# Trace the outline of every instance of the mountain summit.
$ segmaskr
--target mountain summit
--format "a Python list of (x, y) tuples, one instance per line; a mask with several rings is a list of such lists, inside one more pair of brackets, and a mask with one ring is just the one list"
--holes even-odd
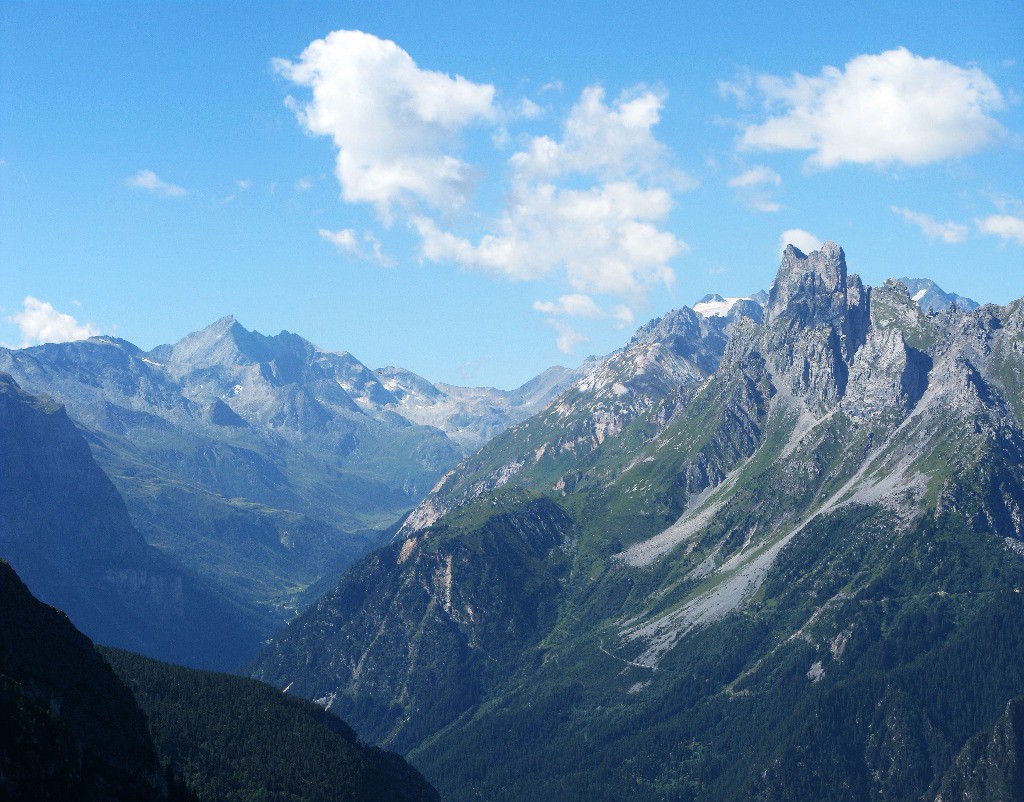
[(995, 729), (1009, 701), (1024, 694), (1024, 508), (1024, 302), (928, 315), (895, 279), (873, 289), (848, 272), (841, 247), (830, 242), (812, 254), (786, 249), (762, 318), (701, 316), (684, 309), (645, 326), (626, 348), (574, 383), (544, 413), (509, 429), (447, 475), (408, 518), (396, 541), (351, 566), (338, 585), (267, 646), (255, 674), (339, 711), (372, 737), (406, 752), (452, 799), (489, 798), (872, 799), (932, 799), (970, 737)]
[[(349, 353), (327, 351), (288, 331), (271, 336), (248, 330), (230, 315), (176, 342), (145, 352), (126, 341), (108, 337), (15, 350), (0, 349), (0, 366), (31, 395), (45, 394), (66, 408), (66, 428), (80, 427), (98, 465), (110, 478), (127, 507), (124, 526), (144, 546), (147, 542), (226, 596), (245, 621), (236, 628), (253, 639), (240, 653), (220, 655), (209, 667), (235, 667), (314, 595), (321, 579), (335, 576), (350, 562), (383, 542), (386, 534), (470, 449), (546, 405), (576, 374), (556, 368), (514, 392), (434, 385), (406, 370), (373, 371)], [(18, 564), (34, 591), (35, 573)], [(143, 645), (114, 641), (146, 651)]]

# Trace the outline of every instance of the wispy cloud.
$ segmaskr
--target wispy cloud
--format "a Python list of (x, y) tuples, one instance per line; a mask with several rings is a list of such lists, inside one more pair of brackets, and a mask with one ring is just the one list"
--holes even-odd
[(604, 314), (600, 308), (590, 296), (581, 294), (562, 295), (557, 302), (534, 301), (533, 306), (534, 310), (547, 314), (562, 315), (575, 317), (594, 318), (600, 318)]
[(396, 260), (384, 253), (380, 242), (371, 232), (367, 231), (360, 236), (354, 229), (347, 228), (334, 231), (326, 229), (320, 229), (319, 234), (321, 238), (335, 246), (339, 251), (351, 255), (360, 260), (373, 262), (382, 267), (390, 268), (396, 266)]
[(21, 348), (44, 343), (60, 343), (84, 339), (98, 335), (100, 331), (91, 323), (80, 323), (71, 315), (60, 312), (49, 303), (28, 295), (23, 301), (23, 310), (11, 316), (7, 319), (19, 327), (22, 340)]
[(998, 236), (1007, 241), (1011, 241), (1024, 246), (1024, 218), (1007, 215), (992, 215), (975, 221), (979, 231), (985, 234)]
[(893, 163), (920, 165), (966, 155), (1003, 139), (1007, 132), (991, 115), (1007, 105), (997, 85), (979, 68), (962, 68), (940, 59), (919, 57), (903, 47), (873, 55), (859, 55), (840, 69), (825, 66), (817, 77), (795, 73), (789, 78), (760, 74), (752, 82), (769, 113), (765, 122), (744, 126), (739, 143), (742, 149), (812, 151), (807, 164), (825, 169), (846, 163), (883, 165)]
[(182, 197), (187, 194), (187, 190), (181, 186), (165, 181), (159, 177), (151, 170), (141, 170), (135, 175), (125, 179), (125, 184), (130, 187), (141, 189), (166, 197)]
[(969, 232), (967, 226), (952, 221), (940, 222), (925, 213), (915, 212), (909, 209), (892, 206), (892, 211), (917, 227), (931, 240), (938, 240), (950, 244), (960, 243), (966, 240)]
[(777, 172), (765, 166), (760, 165), (751, 168), (736, 176), (728, 180), (728, 186), (735, 188), (747, 188), (766, 185), (779, 186), (782, 182), (781, 177)]
[(557, 332), (556, 346), (561, 353), (570, 354), (575, 350), (576, 346), (588, 341), (587, 337), (574, 329), (571, 325), (561, 320), (553, 318), (549, 318), (547, 322)]
[(759, 165), (746, 170), (742, 173), (728, 180), (728, 186), (737, 189), (737, 193), (740, 198), (749, 208), (763, 212), (778, 212), (781, 204), (774, 200), (768, 190), (771, 187), (779, 187), (782, 182), (781, 176), (775, 171), (763, 165)]

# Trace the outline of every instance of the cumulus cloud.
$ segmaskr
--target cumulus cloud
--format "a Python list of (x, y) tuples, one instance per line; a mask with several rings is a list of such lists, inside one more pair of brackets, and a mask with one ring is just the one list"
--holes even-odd
[(764, 122), (744, 127), (739, 144), (744, 149), (813, 151), (807, 164), (829, 169), (845, 162), (880, 165), (899, 162), (914, 166), (966, 155), (1001, 140), (1007, 132), (991, 115), (1007, 105), (997, 85), (979, 68), (962, 68), (940, 59), (919, 57), (902, 47), (875, 55), (859, 55), (840, 69), (828, 66), (817, 77), (795, 73), (789, 78), (760, 74), (753, 82), (763, 99), (769, 116)]
[(473, 169), (453, 153), (460, 132), (473, 123), (495, 119), (494, 86), (419, 68), (410, 56), (396, 44), (363, 32), (340, 30), (310, 44), (295, 62), (277, 58), (272, 63), (277, 72), (292, 82), (312, 90), (312, 99), (304, 103), (291, 99), (290, 106), (309, 134), (330, 136), (338, 150), (335, 170), (345, 201), (372, 203), (387, 217), (395, 203), (425, 202), (440, 208), (462, 205), (471, 189)]
[(179, 185), (167, 182), (160, 178), (151, 170), (141, 170), (135, 175), (125, 179), (125, 184), (131, 187), (146, 190), (158, 195), (169, 197), (181, 197), (187, 195), (187, 190)]
[(673, 285), (675, 276), (669, 262), (688, 247), (673, 234), (657, 227), (673, 207), (670, 193), (660, 188), (645, 189), (632, 182), (616, 182), (582, 190), (565, 189), (546, 183), (521, 188), (512, 205), (497, 222), (497, 233), (484, 235), (477, 243), (441, 230), (434, 221), (421, 217), (414, 221), (421, 236), (423, 257), (436, 262), (449, 261), (515, 280), (539, 280), (562, 268), (570, 285), (579, 292), (599, 292), (638, 298), (653, 284)]
[[(688, 249), (685, 243), (661, 227), (673, 207), (672, 192), (687, 182), (670, 169), (668, 149), (654, 137), (651, 129), (659, 120), (664, 97), (646, 90), (623, 94), (609, 106), (601, 87), (586, 88), (565, 119), (561, 140), (546, 136), (535, 137), (509, 159), (511, 189), (505, 209), (477, 241), (443, 230), (432, 220), (420, 215), (413, 222), (420, 235), (422, 257), (435, 262), (448, 261), (513, 280), (539, 280), (562, 272), (566, 281), (578, 293), (603, 293), (623, 297), (631, 303), (642, 298), (652, 285), (673, 286), (675, 276), (670, 261)], [(671, 186), (657, 185), (665, 179)]]
[(84, 339), (98, 335), (100, 331), (91, 323), (80, 324), (73, 316), (58, 311), (49, 303), (41, 301), (28, 295), (23, 301), (23, 310), (11, 316), (7, 319), (19, 327), (22, 339), (21, 347), (45, 343), (60, 343)]
[(801, 229), (791, 229), (785, 231), (780, 235), (779, 244), (779, 250), (780, 254), (791, 244), (804, 253), (810, 253), (820, 249), (823, 243), (821, 239), (809, 232)]
[(383, 267), (393, 267), (397, 264), (394, 259), (383, 252), (381, 244), (377, 238), (369, 231), (364, 232), (361, 237), (354, 229), (347, 228), (334, 231), (327, 229), (319, 229), (319, 234), (321, 238), (332, 244), (339, 250), (363, 261), (371, 261)]
[(1024, 218), (1007, 215), (992, 215), (975, 221), (978, 228), (982, 233), (997, 236), (1020, 245), (1024, 245)]
[[(335, 171), (345, 202), (373, 204), (387, 225), (398, 219), (419, 235), (422, 260), (453, 264), (513, 281), (555, 279), (570, 291), (546, 313), (551, 319), (583, 316), (580, 298), (599, 293), (609, 296), (598, 318), (620, 325), (633, 322), (631, 306), (656, 286), (672, 287), (675, 278), (671, 260), (687, 250), (686, 244), (665, 228), (675, 194), (697, 183), (674, 165), (671, 152), (654, 134), (666, 97), (662, 92), (638, 86), (609, 100), (601, 86), (587, 87), (563, 119), (558, 134), (520, 138), (506, 128), (514, 122), (547, 116), (549, 110), (528, 99), (507, 103), (499, 111), (493, 86), (422, 68), (398, 45), (358, 31), (337, 31), (309, 45), (295, 61), (277, 59), (272, 63), (280, 76), (311, 91), (309, 99), (286, 101), (308, 134), (331, 136), (337, 151)], [(502, 205), (497, 211), (458, 215), (450, 213), (469, 203), (482, 170), (464, 160), (461, 139), (473, 126), (485, 126), (495, 148), (505, 148), (515, 141), (517, 151), (508, 159)], [(379, 244), (350, 230), (321, 230), (321, 236), (341, 250), (357, 256), (379, 253)], [(575, 330), (555, 327), (563, 347), (582, 341)], [(545, 85), (539, 94), (557, 89)]]
[[(544, 135), (533, 138), (528, 149), (513, 156), (511, 162), (516, 172), (523, 178), (551, 179), (573, 173), (593, 175), (609, 180), (648, 175), (656, 170), (664, 174), (669, 150), (653, 134), (652, 129), (659, 121), (665, 96), (649, 90), (636, 90), (621, 95), (610, 105), (606, 104), (604, 88), (596, 85), (586, 88), (566, 119), (561, 142)], [(675, 178), (687, 186), (693, 186), (692, 179), (680, 175)]]
[(925, 213), (915, 212), (909, 209), (892, 206), (892, 211), (918, 227), (930, 240), (940, 240), (949, 244), (959, 243), (965, 241), (968, 234), (967, 226), (951, 221), (940, 222)]

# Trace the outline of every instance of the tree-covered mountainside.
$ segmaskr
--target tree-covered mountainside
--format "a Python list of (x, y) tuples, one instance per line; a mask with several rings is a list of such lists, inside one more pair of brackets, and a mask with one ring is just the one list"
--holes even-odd
[(26, 392), (52, 396), (84, 432), (100, 466), (115, 483), (142, 538), (202, 576), (247, 612), (263, 638), (269, 637), (303, 604), (309, 588), (327, 574), (336, 577), (345, 565), (380, 544), (386, 531), (417, 503), (443, 474), (472, 448), (540, 408), (575, 375), (556, 367), (513, 392), (434, 385), (397, 367), (372, 371), (348, 353), (324, 351), (288, 331), (271, 337), (247, 330), (229, 316), (174, 344), (147, 352), (112, 336), (15, 350), (0, 348), (0, 370), (11, 374)]
[(407, 520), (398, 541), (351, 566), (338, 585), (268, 645), (253, 675), (318, 700), (375, 740), (407, 754), (448, 799), (934, 799), (969, 739), (994, 729), (1010, 701), (1024, 692), (1024, 303), (929, 313), (895, 280), (873, 289), (848, 273), (842, 249), (829, 242), (813, 254), (787, 249), (762, 315), (738, 315), (714, 328), (685, 309), (654, 324), (599, 370), (579, 381), (541, 415), (508, 430), (448, 475)]
[(427, 802), (438, 799), (436, 791), (398, 755), (361, 744), (350, 727), (318, 706), (253, 680), (165, 664), (132, 653), (103, 647), (100, 653), (61, 611), (37, 601), (7, 562), (0, 563), (0, 800), (72, 800), (197, 802), (201, 800), (303, 800), (403, 800)]
[(135, 696), (146, 715), (161, 760), (172, 765), (202, 800), (301, 800), (305, 802), (402, 802), (429, 802), (439, 798), (433, 788), (397, 754), (361, 744), (350, 727), (331, 713), (303, 699), (284, 694), (271, 686), (241, 677), (187, 669), (118, 650), (104, 649), (102, 653)]
[(10, 562), (38, 598), (65, 611), (76, 626), (98, 642), (129, 648), (187, 664), (234, 668), (255, 653), (262, 629), (255, 620), (201, 580), (146, 543), (132, 524), (124, 503), (114, 486), (96, 463), (86, 441), (58, 403), (24, 393), (9, 376), (0, 373), (0, 556)]
[(146, 727), (146, 719), (132, 695), (96, 651), (90, 641), (73, 627), (63, 613), (36, 600), (7, 562), (0, 560), (0, 798), (10, 800), (154, 800), (171, 798), (157, 754)]
[(1006, 710), (993, 727), (968, 741), (944, 779), (936, 802), (995, 802), (1024, 799), (1024, 706), (1024, 699), (1016, 698), (1007, 703)]

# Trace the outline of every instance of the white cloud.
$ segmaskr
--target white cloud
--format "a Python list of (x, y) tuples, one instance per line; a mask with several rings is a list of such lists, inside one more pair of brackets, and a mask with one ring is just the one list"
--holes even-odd
[(339, 250), (351, 253), (354, 253), (359, 246), (357, 234), (353, 229), (342, 229), (337, 231), (333, 231), (326, 229), (320, 229), (319, 232), (320, 237), (336, 246)]
[(655, 283), (671, 287), (675, 277), (669, 262), (688, 248), (685, 243), (654, 225), (665, 218), (673, 205), (670, 194), (662, 189), (643, 189), (633, 182), (615, 182), (584, 190), (562, 189), (550, 184), (524, 186), (497, 224), (498, 233), (484, 235), (475, 245), (468, 240), (440, 230), (434, 221), (419, 217), (414, 222), (422, 238), (422, 256), (434, 262), (449, 261), (515, 280), (541, 279), (562, 268), (570, 285), (579, 292), (599, 292), (638, 298)]
[(759, 165), (751, 168), (728, 180), (728, 186), (737, 189), (739, 196), (749, 208), (762, 212), (777, 212), (782, 207), (769, 194), (765, 188), (772, 186), (780, 186), (782, 182), (781, 176), (776, 172), (768, 167)]
[(556, 345), (559, 351), (566, 354), (571, 354), (577, 345), (588, 341), (588, 338), (563, 321), (557, 319), (549, 318), (547, 322), (558, 334)]
[[(659, 121), (665, 97), (649, 90), (624, 93), (610, 106), (605, 103), (605, 93), (602, 87), (596, 85), (584, 89), (579, 100), (572, 108), (564, 124), (563, 136), (560, 142), (546, 136), (534, 137), (528, 150), (515, 154), (510, 161), (518, 175), (524, 178), (551, 179), (572, 173), (595, 175), (607, 180), (649, 175), (656, 170), (663, 173), (669, 150), (653, 136), (652, 129)], [(683, 184), (693, 185), (692, 179), (683, 177)]]
[(1007, 193), (995, 192), (984, 192), (983, 194), (988, 198), (999, 211), (1005, 213), (1013, 211), (1024, 211), (1024, 202), (1017, 198)]
[(291, 106), (308, 133), (331, 136), (337, 149), (336, 172), (345, 201), (373, 203), (387, 217), (396, 202), (424, 201), (440, 208), (460, 205), (468, 195), (473, 175), (471, 167), (452, 153), (460, 131), (475, 122), (496, 119), (493, 85), (477, 84), (462, 77), (421, 69), (399, 45), (362, 32), (341, 30), (310, 44), (295, 62), (275, 58), (272, 66), (289, 81), (312, 90), (312, 100), (306, 103), (291, 100)]
[(58, 311), (49, 303), (41, 301), (31, 296), (24, 298), (22, 311), (7, 318), (21, 329), (22, 347), (44, 343), (60, 343), (84, 339), (98, 335), (100, 331), (91, 323), (80, 324), (73, 316)]
[(978, 228), (982, 233), (999, 236), (1005, 240), (1012, 241), (1020, 245), (1024, 245), (1024, 218), (1007, 215), (992, 215), (975, 221)]
[(354, 229), (347, 228), (334, 231), (319, 228), (319, 234), (321, 238), (332, 244), (340, 251), (351, 255), (361, 260), (373, 262), (383, 267), (393, 267), (397, 264), (393, 258), (384, 253), (380, 242), (371, 232), (367, 231), (360, 237)]
[(780, 254), (786, 249), (787, 245), (792, 244), (799, 250), (806, 254), (820, 249), (823, 243), (821, 239), (809, 232), (801, 229), (792, 229), (784, 231), (780, 236), (779, 245)]
[(597, 319), (603, 317), (604, 313), (590, 296), (582, 294), (561, 295), (557, 302), (534, 301), (533, 306), (534, 310), (548, 314)]
[(534, 119), (543, 116), (543, 109), (536, 103), (528, 98), (523, 98), (520, 103), (519, 112), (520, 116), (527, 119)]
[(633, 325), (635, 321), (635, 317), (633, 311), (628, 306), (622, 305), (618, 305), (612, 309), (610, 313), (612, 318), (616, 320), (619, 328)]
[(953, 244), (965, 241), (968, 235), (968, 230), (967, 226), (951, 221), (939, 222), (930, 216), (924, 213), (915, 212), (909, 209), (892, 206), (892, 211), (911, 223), (919, 227), (926, 237), (933, 240), (941, 240), (946, 243)]
[(818, 77), (794, 73), (789, 79), (768, 75), (758, 76), (755, 81), (770, 116), (762, 123), (745, 127), (739, 145), (748, 149), (813, 151), (807, 163), (827, 169), (846, 162), (881, 165), (896, 162), (918, 165), (966, 155), (1002, 139), (1007, 132), (989, 113), (1005, 108), (1005, 100), (995, 83), (978, 68), (965, 69), (943, 60), (919, 57), (902, 47), (875, 55), (860, 55), (848, 62), (842, 70), (826, 66)]
[(252, 185), (252, 181), (249, 179), (237, 179), (236, 184), (237, 188), (242, 191), (246, 191), (250, 189)]
[[(611, 106), (604, 102), (604, 90), (595, 86), (585, 89), (564, 122), (561, 141), (547, 136), (533, 137), (525, 149), (509, 158), (511, 188), (506, 208), (476, 242), (441, 229), (436, 222), (421, 215), (412, 220), (422, 239), (421, 254), (431, 262), (449, 261), (514, 280), (538, 280), (564, 271), (565, 281), (578, 293), (606, 293), (637, 301), (654, 285), (673, 286), (675, 276), (670, 262), (688, 247), (672, 233), (659, 228), (673, 207), (672, 191), (688, 182), (669, 167), (669, 150), (653, 136), (652, 127), (658, 122), (664, 98), (652, 92), (635, 90), (620, 96)], [(654, 184), (667, 181), (671, 188)]]
[(748, 188), (757, 186), (768, 185), (780, 186), (781, 182), (781, 176), (775, 171), (765, 166), (756, 166), (747, 170), (739, 175), (729, 179), (728, 186), (735, 188)]
[(187, 194), (186, 189), (178, 185), (164, 181), (151, 170), (140, 170), (137, 174), (125, 179), (125, 185), (132, 187), (142, 189), (168, 197), (181, 197)]
[(307, 177), (303, 177), (296, 180), (294, 184), (294, 187), (297, 192), (305, 192), (313, 188), (313, 183), (311, 179)]
[(592, 319), (610, 319), (616, 323), (617, 329), (633, 324), (635, 320), (634, 313), (628, 306), (620, 304), (606, 310), (602, 309), (590, 296), (582, 294), (561, 295), (557, 302), (545, 301), (534, 301), (533, 309), (551, 316), (559, 316)]

